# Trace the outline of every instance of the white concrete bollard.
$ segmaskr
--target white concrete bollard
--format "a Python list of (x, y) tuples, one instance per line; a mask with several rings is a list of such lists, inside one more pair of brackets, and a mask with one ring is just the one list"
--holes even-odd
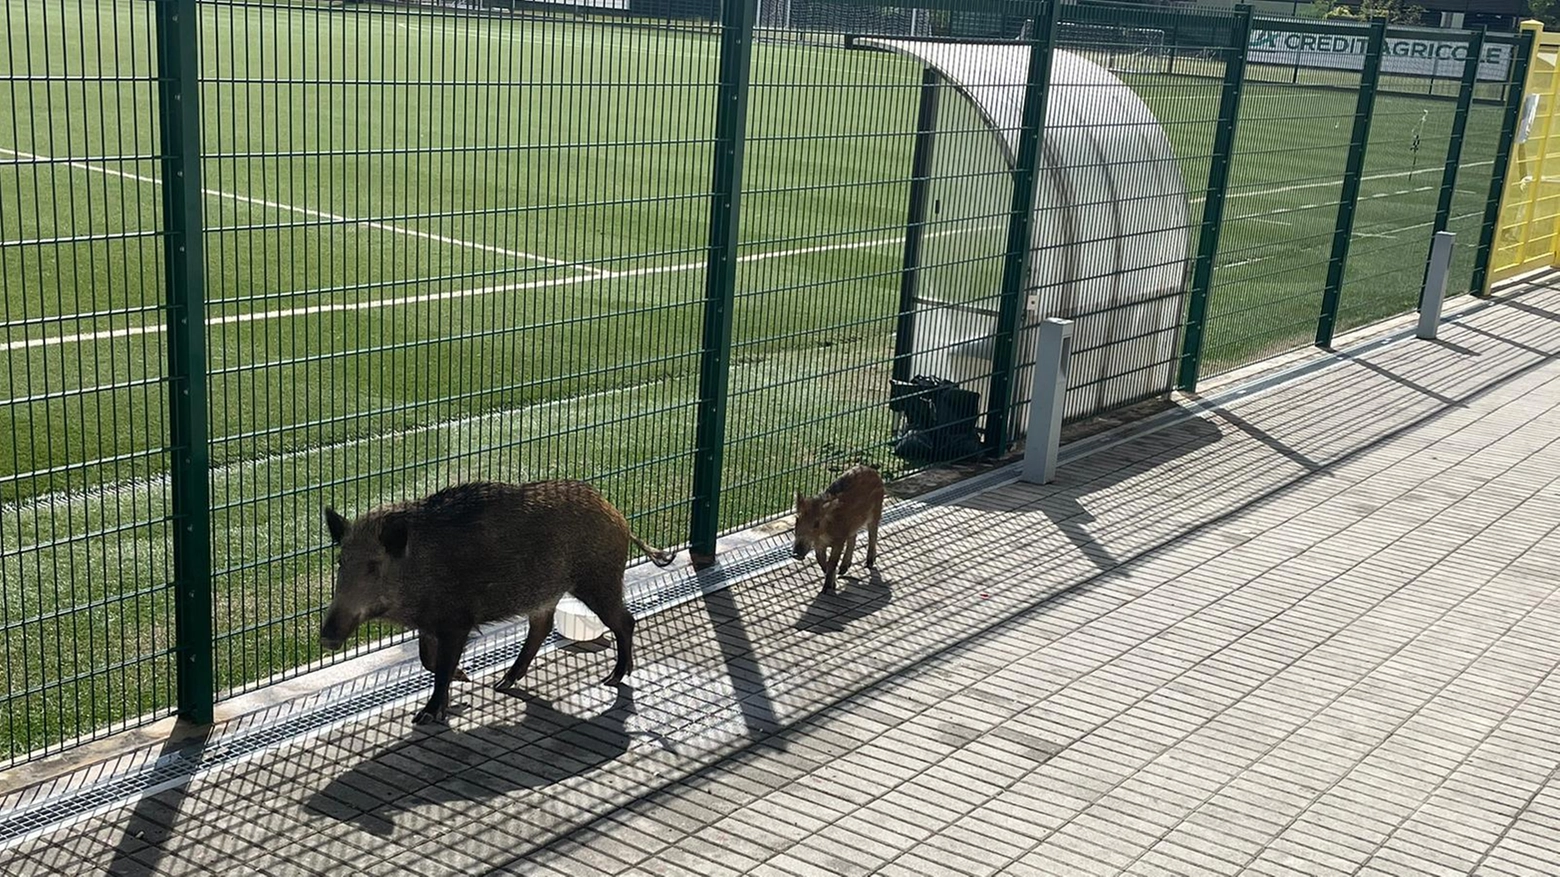
[(1073, 323), (1068, 320), (1048, 318), (1039, 324), (1033, 379), (1033, 390), (1030, 400), (1025, 453), (1020, 480), (1043, 485), (1053, 480), (1056, 471), (1065, 399), (1069, 378)]
[(1422, 289), (1417, 337), (1426, 340), (1436, 340), (1443, 306), (1455, 236), (1452, 232), (1442, 231), (1434, 235), (1425, 283)]

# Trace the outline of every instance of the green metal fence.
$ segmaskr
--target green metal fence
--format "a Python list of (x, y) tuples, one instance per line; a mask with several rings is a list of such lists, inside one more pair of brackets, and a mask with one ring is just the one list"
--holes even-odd
[[(543, 2), (451, 5), (262, 0), (6, 0), (0, 75), (0, 261), (7, 375), (0, 413), (0, 627), (6, 760), (11, 762), (176, 711), (203, 722), (217, 700), (326, 663), (315, 636), (331, 567), (320, 507), (360, 510), (465, 478), (591, 478), (651, 540), (712, 554), (719, 535), (785, 512), (795, 489), (817, 489), (852, 460), (873, 460), (896, 477), (927, 466), (1002, 455), (1023, 437), (1036, 320), (1060, 314), (1078, 327), (1066, 416), (1085, 420), (1272, 352), (1411, 308), (1431, 231), (1444, 226), (1460, 233), (1454, 289), (1476, 288), (1477, 251), (1516, 124), (1524, 50), (1511, 35), (1385, 31), (1049, 0), (921, 0), (913, 3), (632, 0), (616, 12)], [(1271, 32), (1366, 40), (1358, 70), (1265, 49)], [(1462, 46), (1462, 63), (1375, 65), (1405, 41)], [(918, 416), (936, 416), (933, 453), (910, 453), (900, 429)], [(347, 656), (399, 640), (396, 631), (370, 630)], [(1467, 63), (1470, 43), (1507, 52), (1507, 62)], [(912, 382), (918, 375), (949, 380), (954, 392)]]
[[(1460, 232), (1449, 291), (1459, 295), (1478, 289), (1473, 277), (1481, 228), (1493, 220), (1489, 183), (1513, 130), (1501, 117), (1512, 95), (1520, 94), (1525, 53), (1518, 36), (1307, 21), (1258, 19), (1248, 43), (1219, 233), (1206, 303), (1194, 300), (1179, 384), (1192, 390), (1199, 375), (1213, 374), (1310, 341), (1327, 347), (1338, 333), (1417, 307), (1429, 239), (1439, 227)], [(1177, 67), (1190, 75), (1212, 76), (1206, 60), (1198, 58)], [(1343, 63), (1319, 53), (1332, 53), (1341, 40), (1356, 48)], [(1283, 50), (1294, 44), (1318, 53)]]
[(172, 546), (176, 536), (168, 474), (173, 457), (192, 448), (188, 434), (171, 427), (174, 375), (189, 344), (170, 344), (165, 328), (185, 311), (165, 283), (189, 265), (175, 249), (191, 239), (178, 237), (154, 182), (177, 157), (160, 145), (160, 105), (173, 80), (157, 75), (158, 7), (148, 4), (127, 5), (109, 19), (56, 4), (7, 2), (4, 8), (0, 155), (0, 296), (4, 303), (6, 385), (0, 418), (0, 608), (5, 684), (3, 729), (10, 758), (87, 733), (120, 728), (148, 714), (166, 713), (176, 705), (179, 657)]

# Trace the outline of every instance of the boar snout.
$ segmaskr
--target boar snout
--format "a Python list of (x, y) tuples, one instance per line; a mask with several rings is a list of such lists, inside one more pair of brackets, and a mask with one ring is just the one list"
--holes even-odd
[(793, 557), (799, 560), (805, 558), (808, 553), (808, 547), (806, 543), (798, 540), (793, 544)]
[(327, 651), (334, 651), (342, 647), (346, 640), (351, 636), (357, 625), (349, 623), (340, 617), (340, 613), (333, 610), (328, 613), (321, 627), (319, 636), (321, 647)]

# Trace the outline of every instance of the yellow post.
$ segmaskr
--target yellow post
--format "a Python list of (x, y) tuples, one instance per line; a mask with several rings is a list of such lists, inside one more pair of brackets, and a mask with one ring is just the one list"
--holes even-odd
[[(1519, 185), (1530, 177), (1541, 181), (1547, 150), (1534, 153), (1527, 142), (1513, 145), (1513, 153), (1506, 169), (1502, 187), (1495, 243), (1481, 293), (1486, 296), (1493, 284), (1530, 269), (1528, 249), (1541, 186), (1529, 184), (1524, 192)], [(1545, 146), (1553, 129), (1555, 72), (1552, 65), (1545, 70), (1540, 55), (1547, 41), (1551, 49), (1560, 44), (1560, 38), (1547, 37), (1542, 22), (1529, 20), (1521, 23), (1521, 29), (1533, 34), (1524, 87), (1524, 100), (1537, 98), (1538, 106), (1529, 136), (1530, 140), (1541, 124)], [(1541, 87), (1547, 80), (1548, 88)]]
[(1545, 36), (1542, 22), (1529, 20), (1522, 23), (1522, 29), (1534, 32), (1525, 92), (1529, 99), (1537, 98), (1538, 107), (1526, 141), (1515, 145), (1515, 159), (1508, 171), (1507, 185), (1527, 183), (1525, 207), (1522, 213), (1522, 231), (1514, 259), (1515, 273), (1527, 271), (1534, 258), (1531, 248), (1548, 154), (1547, 144), (1552, 127), (1555, 103), (1552, 99), (1554, 91), (1554, 71), (1542, 69), (1540, 56)]

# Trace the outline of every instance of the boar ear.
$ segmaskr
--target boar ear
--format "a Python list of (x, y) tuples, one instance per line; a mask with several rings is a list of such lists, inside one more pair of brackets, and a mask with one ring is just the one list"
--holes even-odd
[(806, 505), (806, 495), (801, 491), (797, 489), (795, 496), (796, 508), (801, 509)]
[(403, 515), (392, 515), (383, 519), (380, 532), (380, 541), (387, 553), (394, 558), (400, 558), (404, 556), (408, 540), (408, 523)]
[(346, 521), (332, 508), (326, 507), (324, 511), (325, 518), (333, 543), (339, 545), (344, 537), (347, 526)]

